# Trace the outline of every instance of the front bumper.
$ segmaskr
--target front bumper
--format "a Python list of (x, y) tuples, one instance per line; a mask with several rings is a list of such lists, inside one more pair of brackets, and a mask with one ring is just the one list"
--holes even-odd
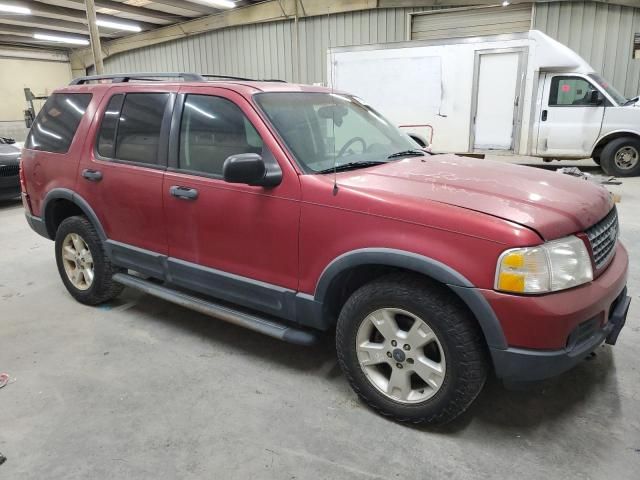
[(505, 380), (518, 382), (537, 381), (555, 376), (570, 369), (583, 360), (600, 345), (604, 342), (612, 345), (616, 343), (619, 333), (625, 324), (631, 298), (626, 295), (628, 289), (625, 288), (616, 300), (615, 305), (611, 310), (607, 323), (588, 338), (566, 349), (551, 351), (545, 351), (511, 348), (504, 350), (492, 349), (492, 355), (497, 376)]
[(544, 379), (569, 370), (604, 342), (613, 344), (624, 325), (630, 301), (626, 293), (626, 285), (628, 265), (628, 255), (623, 245), (618, 243), (614, 259), (604, 272), (593, 281), (585, 285), (561, 292), (536, 296), (511, 295), (488, 290), (482, 292), (498, 318), (503, 329), (508, 346), (506, 349), (491, 348), (491, 354), (497, 376), (506, 380), (519, 381), (532, 381)]

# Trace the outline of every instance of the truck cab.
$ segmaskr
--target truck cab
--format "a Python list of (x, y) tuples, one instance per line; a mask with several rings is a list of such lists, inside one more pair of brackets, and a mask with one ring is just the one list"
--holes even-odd
[(560, 158), (592, 158), (610, 174), (620, 176), (632, 176), (640, 173), (640, 110), (637, 103), (637, 98), (627, 99), (597, 73), (541, 73), (538, 88), (538, 98), (536, 104), (536, 121), (533, 125), (534, 149), (533, 154), (549, 159)]

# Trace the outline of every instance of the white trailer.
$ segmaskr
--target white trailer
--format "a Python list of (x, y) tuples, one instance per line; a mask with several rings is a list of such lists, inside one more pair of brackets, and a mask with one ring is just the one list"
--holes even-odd
[(575, 52), (539, 31), (533, 30), (525, 33), (432, 41), (416, 41), (364, 46), (331, 48), (328, 53), (329, 84), (336, 89), (357, 95), (399, 125), (425, 137), (431, 137), (431, 149), (438, 152), (510, 152), (552, 159), (592, 158), (610, 174), (622, 176), (640, 175), (640, 110), (637, 99), (627, 99), (618, 92)]

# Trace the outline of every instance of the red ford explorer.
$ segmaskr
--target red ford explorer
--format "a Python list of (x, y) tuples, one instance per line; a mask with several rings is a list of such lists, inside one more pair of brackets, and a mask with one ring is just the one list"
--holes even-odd
[(430, 155), (378, 113), (349, 94), (336, 94), (325, 88), (227, 78), (212, 81), (198, 74), (127, 75), (81, 78), (50, 96), (32, 127), (22, 156), (21, 185), (27, 220), (36, 232), (55, 241), (56, 262), (64, 285), (75, 299), (90, 306), (111, 300), (126, 286), (287, 341), (309, 345), (323, 332), (335, 331), (339, 361), (354, 390), (372, 408), (399, 421), (441, 423), (455, 418), (474, 401), (490, 372), (507, 381), (540, 380), (571, 368), (604, 342), (615, 344), (631, 302), (626, 293), (628, 254), (618, 239), (618, 217), (610, 193), (597, 185), (556, 173), (452, 155)]

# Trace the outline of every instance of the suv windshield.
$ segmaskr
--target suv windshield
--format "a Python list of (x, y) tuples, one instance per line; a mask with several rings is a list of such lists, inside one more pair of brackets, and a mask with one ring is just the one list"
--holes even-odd
[(599, 75), (593, 73), (588, 75), (602, 88), (609, 94), (618, 105), (622, 105), (627, 102), (627, 98), (620, 93), (606, 80)]
[(301, 92), (256, 93), (255, 99), (285, 142), (304, 170), (316, 173), (325, 173), (332, 170), (335, 165), (340, 170), (351, 168), (360, 168), (390, 161), (406, 156), (424, 155), (415, 142), (379, 114), (353, 97), (338, 94)]

